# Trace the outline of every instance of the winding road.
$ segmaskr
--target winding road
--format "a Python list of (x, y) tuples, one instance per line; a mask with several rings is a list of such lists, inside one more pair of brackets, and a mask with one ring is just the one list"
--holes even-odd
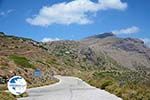
[(58, 83), (51, 85), (42, 87), (32, 88), (27, 90), (29, 97), (23, 98), (18, 98), (18, 100), (122, 100), (122, 99), (104, 90), (99, 89), (91, 86), (85, 82), (80, 79), (75, 77), (61, 76), (54, 76), (60, 80)]

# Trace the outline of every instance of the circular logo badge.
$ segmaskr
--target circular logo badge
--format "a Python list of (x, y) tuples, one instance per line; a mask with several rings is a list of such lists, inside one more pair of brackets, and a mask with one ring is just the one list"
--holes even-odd
[(8, 82), (7, 87), (8, 85), (8, 89), (12, 94), (17, 95), (19, 95), (25, 92), (26, 90), (27, 84), (25, 80), (25, 79), (20, 76), (13, 76)]

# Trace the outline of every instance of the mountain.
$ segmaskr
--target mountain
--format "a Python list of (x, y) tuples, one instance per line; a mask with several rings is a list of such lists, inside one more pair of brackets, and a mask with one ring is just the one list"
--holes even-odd
[[(130, 38), (119, 38), (112, 33), (96, 34), (98, 35), (91, 36), (78, 41), (67, 40), (53, 41), (44, 43), (35, 41), (34, 40), (21, 37), (11, 36), (6, 35), (2, 32), (0, 32), (0, 88), (6, 88), (6, 84), (9, 78), (15, 75), (19, 75), (23, 76), (26, 80), (29, 87), (39, 86), (52, 83), (58, 81), (52, 76), (55, 74), (75, 76), (79, 77), (87, 82), (92, 85), (106, 90), (119, 96), (126, 100), (134, 100), (138, 98), (149, 98), (150, 96), (150, 49), (144, 45), (144, 42), (138, 39)], [(37, 68), (41, 70), (42, 74), (40, 77), (35, 77), (34, 73)]]
[(131, 69), (138, 69), (140, 67), (145, 68), (145, 70), (150, 71), (150, 48), (146, 47), (143, 41), (138, 39), (128, 38), (119, 38), (114, 35), (111, 33), (106, 33), (102, 34), (90, 37), (83, 40), (81, 40), (81, 44), (87, 46), (91, 48), (95, 51), (96, 54), (98, 54), (102, 52), (104, 53), (116, 61), (123, 66), (128, 68)]
[[(132, 38), (119, 38), (112, 33), (103, 33), (105, 34), (94, 35), (96, 36), (91, 36), (81, 40), (77, 41), (70, 41), (66, 40), (62, 41), (56, 41), (45, 43), (43, 46), (48, 49), (48, 51), (51, 55), (56, 56), (63, 62), (65, 63), (67, 67), (65, 68), (70, 70), (70, 67), (75, 68), (77, 68), (77, 70), (73, 70), (69, 75), (77, 76), (83, 79), (92, 85), (99, 87), (115, 94), (121, 97), (125, 100), (131, 100), (146, 99), (150, 98), (150, 91), (148, 90), (150, 87), (150, 61), (149, 57), (150, 52), (150, 48), (149, 48), (145, 46), (143, 41), (138, 39)], [(143, 94), (144, 98), (142, 96)], [(133, 94), (130, 93), (132, 92)], [(140, 97), (139, 95), (140, 92)]]
[(108, 33), (98, 34), (93, 36), (87, 37), (87, 39), (92, 38), (102, 38), (111, 37), (115, 37), (115, 35), (111, 32), (106, 32)]
[[(140, 68), (142, 68), (146, 71), (150, 71), (150, 48), (146, 47), (143, 41), (139, 39), (129, 38), (119, 38), (112, 33), (103, 33), (105, 34), (101, 34), (93, 36), (88, 37), (79, 41), (55, 41), (44, 44), (47, 46), (45, 46), (49, 51), (50, 53), (58, 55), (57, 54), (58, 52), (62, 52), (62, 56), (64, 52), (64, 56), (66, 51), (67, 52), (71, 54), (72, 54), (78, 58), (84, 58), (90, 61), (87, 61), (95, 64), (98, 64), (99, 62), (99, 57), (103, 56), (107, 56), (110, 59), (118, 63), (118, 65), (128, 68), (132, 70), (136, 70)], [(105, 58), (107, 57), (103, 57)]]

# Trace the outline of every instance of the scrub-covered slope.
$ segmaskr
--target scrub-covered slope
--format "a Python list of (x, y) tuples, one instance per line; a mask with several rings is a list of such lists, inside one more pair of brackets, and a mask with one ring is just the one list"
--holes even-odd
[[(111, 33), (107, 33), (99, 35), (92, 36), (78, 41), (74, 41), (66, 40), (49, 42), (45, 43), (39, 42), (33, 40), (20, 37), (8, 36), (1, 32), (0, 35), (0, 87), (1, 91), (3, 91), (8, 80), (11, 76), (16, 75), (20, 75), (24, 77), (27, 81), (29, 87), (34, 86), (39, 86), (57, 81), (53, 76), (55, 74), (77, 76), (94, 86), (104, 89), (121, 97), (126, 100), (144, 99), (150, 98), (150, 58), (150, 49), (144, 45), (144, 42), (138, 39), (126, 38), (125, 39), (117, 37)], [(37, 69), (40, 69), (43, 74), (39, 77), (35, 77), (33, 72)]]

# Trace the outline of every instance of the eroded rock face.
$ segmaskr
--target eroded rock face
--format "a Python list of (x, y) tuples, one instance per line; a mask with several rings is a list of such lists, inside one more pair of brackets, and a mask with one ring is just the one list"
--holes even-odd
[(97, 58), (95, 52), (89, 47), (85, 47), (87, 48), (82, 48), (80, 52), (81, 57), (80, 55), (81, 58), (82, 56), (82, 59), (85, 59), (92, 63), (95, 63), (93, 64), (97, 63)]
[(127, 38), (120, 40), (121, 41), (114, 43), (116, 44), (112, 45), (122, 49), (126, 51), (132, 51), (141, 53), (142, 52), (146, 50), (144, 49), (147, 49), (145, 46), (143, 41), (138, 39)]
[(143, 55), (148, 59), (146, 60), (150, 60), (150, 49), (149, 48), (145, 46), (143, 41), (139, 39), (126, 38), (124, 39), (120, 40), (122, 41), (117, 42), (114, 44), (112, 45), (114, 46), (121, 49), (126, 51), (127, 52), (133, 52), (138, 53)]
[(123, 66), (128, 67), (126, 68), (134, 69), (138, 66), (143, 66), (149, 68), (150, 64), (150, 48), (147, 47), (142, 40), (133, 38), (119, 38), (114, 35), (111, 33), (105, 33), (101, 35), (97, 35), (89, 37), (83, 40), (81, 40), (82, 45), (88, 46), (92, 48), (97, 56), (98, 54), (102, 53), (104, 53), (106, 54), (113, 59)]

